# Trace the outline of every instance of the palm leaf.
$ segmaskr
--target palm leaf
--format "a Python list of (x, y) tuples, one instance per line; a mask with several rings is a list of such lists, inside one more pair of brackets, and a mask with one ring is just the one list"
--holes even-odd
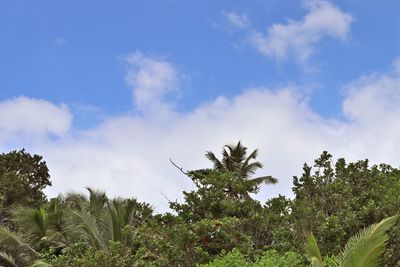
[(249, 174), (254, 174), (258, 169), (262, 169), (263, 167), (263, 165), (258, 161), (256, 161), (249, 164), (241, 166), (241, 171), (242, 177), (248, 178), (251, 175)]
[(226, 145), (225, 148), (226, 146), (229, 150), (230, 158), (231, 158), (233, 163), (237, 165), (242, 165), (242, 164), (245, 159), (247, 148), (241, 145), (241, 142), (239, 141), (236, 146), (232, 145)]
[(310, 261), (313, 267), (323, 267), (324, 265), (322, 257), (320, 253), (320, 251), (315, 238), (311, 233), (307, 241), (306, 248), (306, 253), (308, 254), (309, 258)]
[(132, 224), (132, 219), (136, 209), (136, 202), (131, 199), (128, 199), (126, 202), (125, 208), (123, 214), (123, 218), (124, 224)]
[(253, 178), (249, 180), (253, 186), (257, 186), (263, 184), (261, 183), (270, 184), (275, 184), (279, 181), (277, 179), (271, 176), (263, 176), (259, 177)]
[(258, 149), (255, 149), (246, 159), (243, 163), (243, 165), (247, 166), (252, 159), (255, 160), (257, 158), (258, 154)]
[(224, 171), (225, 170), (223, 165), (220, 160), (216, 157), (214, 153), (210, 151), (207, 151), (205, 155), (213, 164), (213, 168), (216, 170), (220, 171)]
[(80, 210), (71, 210), (71, 220), (68, 226), (68, 231), (71, 235), (76, 237), (77, 239), (84, 240), (88, 243), (98, 248), (102, 247), (105, 244), (101, 240), (101, 233), (98, 226), (96, 217), (91, 214), (84, 208)]
[(120, 213), (120, 209), (121, 209), (119, 201), (113, 200), (113, 202), (108, 204), (107, 208), (100, 220), (103, 227), (103, 235), (105, 240), (110, 240), (117, 241), (121, 240), (123, 224), (123, 219)]
[(335, 258), (330, 257), (326, 257), (324, 261), (325, 266), (330, 267), (340, 267), (340, 265), (337, 259)]
[(37, 260), (30, 266), (33, 267), (53, 267), (53, 265), (47, 263), (41, 260)]
[(108, 200), (107, 196), (106, 196), (105, 192), (94, 190), (88, 187), (86, 188), (89, 192), (89, 210), (91, 214), (97, 217), (101, 215), (100, 214), (105, 206)]
[(6, 264), (7, 267), (17, 267), (17, 264), (15, 259), (12, 255), (7, 253), (3, 251), (0, 251), (0, 263), (5, 264)]
[(56, 197), (58, 198), (51, 199), (48, 208), (48, 231), (47, 235), (50, 241), (58, 242), (67, 243), (67, 224), (68, 226), (67, 219), (67, 212), (65, 212), (65, 206), (61, 197)]
[(385, 245), (389, 238), (387, 231), (395, 224), (398, 219), (397, 215), (385, 219), (378, 223), (370, 226), (364, 229), (358, 233), (354, 236), (350, 238), (340, 256), (340, 266), (345, 267), (369, 267), (378, 266), (379, 256), (383, 253)]
[(25, 237), (31, 244), (35, 244), (36, 248), (41, 244), (40, 240), (46, 236), (47, 230), (47, 213), (43, 208), (39, 209), (25, 208), (27, 207), (18, 206), (11, 209), (12, 218), (13, 222), (17, 224), (20, 230), (24, 233)]
[[(222, 153), (222, 163), (224, 167), (224, 171), (231, 171), (235, 172), (237, 171), (233, 163), (233, 159), (232, 159), (231, 155), (233, 148), (232, 146), (227, 145), (225, 146), (224, 147)], [(230, 152), (228, 154), (228, 151), (226, 149), (227, 147)]]
[(3, 248), (8, 252), (17, 260), (29, 262), (36, 258), (40, 257), (40, 254), (34, 250), (31, 246), (24, 241), (23, 238), (12, 232), (4, 227), (0, 227), (0, 243)]

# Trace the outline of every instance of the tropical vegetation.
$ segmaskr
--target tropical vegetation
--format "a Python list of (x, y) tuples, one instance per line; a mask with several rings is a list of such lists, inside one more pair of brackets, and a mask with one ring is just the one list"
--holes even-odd
[(205, 267), (240, 266), (275, 266), (279, 267), (300, 266), (400, 266), (400, 225), (398, 216), (400, 205), (400, 170), (387, 164), (371, 165), (367, 159), (349, 163), (343, 158), (334, 160), (331, 154), (323, 152), (312, 165), (304, 164), (302, 175), (293, 177), (293, 198), (279, 196), (262, 203), (254, 198), (264, 184), (270, 191), (279, 180), (269, 175), (256, 175), (265, 172), (257, 159), (258, 153), (257, 149), (248, 154), (247, 148), (240, 142), (232, 145), (224, 145), (221, 159), (209, 150), (205, 156), (212, 163), (212, 167), (185, 172), (177, 166), (193, 183), (193, 190), (182, 192), (184, 201), (170, 201), (170, 212), (160, 214), (155, 212), (151, 205), (132, 198), (110, 198), (102, 191), (89, 187), (86, 194), (70, 193), (48, 200), (42, 190), (51, 185), (49, 171), (43, 158), (38, 155), (32, 155), (23, 150), (0, 154), (0, 266), (174, 266), (201, 266)]

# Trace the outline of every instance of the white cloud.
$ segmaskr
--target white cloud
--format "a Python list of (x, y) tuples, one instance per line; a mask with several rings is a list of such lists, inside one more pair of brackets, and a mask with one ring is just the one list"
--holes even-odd
[(66, 106), (62, 104), (58, 106), (45, 100), (21, 97), (11, 99), (0, 102), (0, 136), (3, 140), (11, 138), (15, 139), (19, 135), (42, 136), (48, 134), (59, 136), (61, 136), (69, 130), (72, 122), (72, 115)]
[(357, 144), (357, 148), (358, 153), (369, 157), (376, 161), (380, 160), (399, 165), (400, 159), (398, 152), (400, 148), (400, 142), (398, 138), (400, 135), (400, 74), (394, 65), (394, 71), (391, 73), (382, 73), (367, 75), (352, 83), (346, 86), (346, 96), (343, 105), (343, 112), (349, 120), (351, 126), (349, 130), (350, 134), (349, 138), (353, 138), (358, 139), (353, 143)]
[(177, 72), (172, 64), (164, 60), (144, 56), (141, 52), (137, 51), (124, 58), (128, 64), (128, 70), (125, 79), (128, 85), (132, 87), (133, 93), (133, 98), (136, 105), (142, 111), (154, 108), (160, 108), (163, 104), (163, 98), (169, 93), (177, 89), (177, 80), (178, 82)]
[[(179, 75), (169, 62), (152, 58), (150, 66), (169, 66), (151, 69), (151, 77), (155, 77), (157, 86), (150, 86), (152, 80), (142, 87), (140, 82), (133, 83), (135, 88), (149, 88), (151, 97), (135, 98), (147, 104), (142, 106), (144, 113), (148, 107), (152, 110), (152, 100), (165, 107), (160, 113), (155, 112), (150, 116), (127, 115), (110, 118), (91, 129), (63, 136), (69, 127), (70, 116), (59, 116), (55, 119), (40, 121), (41, 116), (26, 114), (20, 117), (37, 122), (43, 126), (26, 126), (22, 123), (12, 127), (15, 131), (19, 126), (26, 131), (50, 131), (61, 136), (56, 141), (49, 139), (36, 145), (35, 152), (44, 156), (51, 171), (53, 187), (47, 190), (50, 196), (69, 190), (83, 191), (84, 185), (106, 190), (110, 196), (137, 196), (140, 200), (152, 203), (161, 211), (167, 210), (167, 202), (162, 193), (173, 200), (182, 198), (181, 190), (191, 188), (191, 182), (169, 163), (169, 157), (186, 169), (212, 167), (203, 154), (209, 149), (219, 154), (223, 144), (241, 141), (250, 149), (259, 148), (260, 152), (259, 160), (265, 164), (265, 169), (258, 174), (269, 174), (279, 178), (279, 185), (265, 187), (259, 198), (263, 200), (280, 193), (290, 195), (293, 175), (301, 175), (303, 162), (311, 162), (324, 150), (328, 150), (336, 156), (343, 156), (349, 160), (369, 158), (375, 163), (386, 162), (397, 166), (400, 161), (400, 141), (398, 137), (400, 133), (400, 109), (398, 105), (400, 98), (400, 75), (397, 71), (366, 76), (346, 86), (343, 104), (344, 120), (323, 118), (311, 109), (307, 101), (308, 96), (299, 95), (295, 87), (275, 88), (251, 88), (232, 98), (219, 97), (194, 109), (187, 113), (178, 113), (168, 108), (168, 104), (161, 96), (170, 89), (153, 92), (153, 88), (165, 88), (159, 77), (170, 77), (162, 80), (179, 82)], [(66, 107), (58, 107), (42, 100), (29, 99), (23, 110), (32, 102), (51, 107), (44, 115), (58, 111), (67, 111)], [(139, 68), (132, 72), (134, 78), (141, 70), (148, 69), (139, 64)], [(170, 69), (175, 78), (169, 75), (163, 76), (165, 69)], [(57, 121), (56, 125), (48, 126), (49, 121)], [(64, 126), (55, 126), (65, 119)]]
[[(285, 23), (277, 23), (270, 26), (265, 33), (252, 29), (248, 28), (248, 39), (253, 46), (261, 53), (266, 56), (274, 57), (280, 60), (287, 59), (290, 55), (296, 60), (302, 63), (306, 62), (314, 51), (317, 43), (325, 36), (345, 41), (348, 36), (353, 18), (350, 14), (346, 13), (327, 1), (321, 0), (310, 0), (304, 2), (308, 12), (302, 19), (296, 20), (289, 20)], [(245, 16), (240, 16), (234, 13), (229, 13), (229, 17), (225, 15), (230, 20), (232, 25), (243, 25), (241, 28), (245, 28), (244, 25), (250, 24)], [(240, 18), (244, 18), (246, 23), (242, 23)]]
[[(152, 203), (165, 210), (166, 202), (161, 192), (173, 199), (179, 197), (182, 190), (190, 187), (190, 181), (170, 164), (169, 158), (172, 158), (186, 169), (194, 169), (212, 166), (205, 159), (204, 154), (206, 150), (220, 151), (223, 144), (227, 142), (235, 142), (240, 139), (251, 148), (261, 147), (261, 160), (266, 163), (265, 173), (273, 174), (281, 178), (281, 184), (269, 188), (276, 192), (287, 192), (291, 183), (291, 176), (305, 160), (304, 155), (314, 156), (309, 150), (320, 152), (317, 144), (321, 144), (315, 125), (319, 125), (320, 118), (311, 112), (300, 96), (289, 88), (273, 92), (263, 88), (248, 91), (233, 99), (220, 98), (199, 107), (189, 114), (173, 114), (165, 120), (161, 114), (158, 118), (118, 117), (105, 122), (89, 132), (84, 132), (77, 140), (69, 140), (56, 146), (49, 145), (43, 152), (51, 170), (54, 182), (51, 194), (69, 189), (80, 190), (85, 186), (104, 188), (112, 195), (137, 196), (141, 199)], [(281, 156), (291, 154), (290, 162), (297, 162), (292, 166), (283, 166)]]

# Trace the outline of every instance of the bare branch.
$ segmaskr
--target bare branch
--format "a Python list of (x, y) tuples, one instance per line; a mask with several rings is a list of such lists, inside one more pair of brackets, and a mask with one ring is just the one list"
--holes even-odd
[(160, 190), (157, 191), (169, 202), (167, 203), (171, 203), (172, 201), (168, 198), (166, 194), (165, 194)]
[(175, 167), (182, 173), (185, 175), (188, 175), (189, 173), (190, 172), (185, 172), (182, 167), (178, 166), (177, 164), (173, 162), (171, 158), (170, 159), (171, 164)]

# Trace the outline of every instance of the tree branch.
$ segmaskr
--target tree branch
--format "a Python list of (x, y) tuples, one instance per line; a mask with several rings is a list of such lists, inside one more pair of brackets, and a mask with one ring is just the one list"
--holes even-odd
[(173, 162), (171, 158), (170, 159), (171, 164), (175, 167), (182, 173), (187, 176), (188, 174), (188, 172), (185, 172), (182, 167), (180, 167), (175, 163)]

